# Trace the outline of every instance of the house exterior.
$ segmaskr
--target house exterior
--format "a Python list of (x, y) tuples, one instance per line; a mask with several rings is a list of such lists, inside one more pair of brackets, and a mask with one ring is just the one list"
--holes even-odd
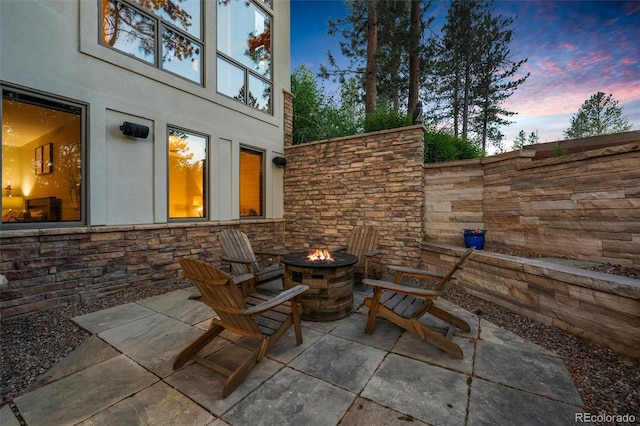
[(9, 0), (0, 2), (0, 83), (2, 87), (2, 231), (57, 228), (90, 228), (107, 226), (274, 219), (283, 218), (283, 169), (272, 162), (273, 157), (283, 157), (285, 98), (290, 87), (289, 4), (287, 0)]

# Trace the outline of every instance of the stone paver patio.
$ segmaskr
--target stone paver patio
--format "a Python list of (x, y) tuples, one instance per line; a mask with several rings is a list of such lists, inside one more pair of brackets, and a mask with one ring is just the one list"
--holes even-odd
[[(37, 387), (13, 400), (27, 425), (103, 425), (107, 424), (214, 425), (380, 425), (384, 424), (441, 425), (574, 425), (575, 413), (584, 412), (583, 403), (562, 360), (551, 353), (443, 300), (438, 301), (468, 320), (472, 327), (471, 333), (460, 333), (454, 336), (465, 352), (464, 360), (457, 360), (384, 320), (378, 320), (373, 336), (364, 333), (367, 309), (362, 307), (365, 292), (355, 291), (355, 312), (345, 319), (331, 322), (303, 322), (303, 344), (296, 347), (292, 329), (226, 400), (221, 398), (221, 376), (197, 364), (191, 363), (174, 372), (171, 367), (173, 356), (206, 329), (213, 312), (203, 304), (187, 299), (194, 292), (188, 288), (74, 318), (75, 322), (95, 334), (41, 378)], [(216, 339), (206, 350), (234, 361), (248, 343), (224, 332), (225, 340)], [(0, 425), (9, 426), (20, 424), (9, 407), (0, 409)]]

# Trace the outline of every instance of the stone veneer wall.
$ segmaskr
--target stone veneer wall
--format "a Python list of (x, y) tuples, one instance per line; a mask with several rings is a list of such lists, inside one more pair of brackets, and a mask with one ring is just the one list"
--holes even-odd
[[(459, 275), (458, 282), (471, 294), (497, 304), (546, 324), (554, 326), (589, 340), (602, 344), (624, 354), (640, 359), (640, 280), (585, 270), (555, 261), (517, 257), (482, 251), (475, 251)], [(423, 247), (422, 263), (430, 269), (444, 272), (464, 251), (464, 247), (437, 243), (424, 242)]]
[(462, 244), (462, 227), (483, 227), (487, 229), (486, 246), (573, 259), (640, 267), (640, 142), (636, 142), (534, 161), (535, 152), (524, 150), (482, 159), (425, 165), (425, 240)]
[(224, 253), (217, 237), (221, 230), (228, 227), (238, 228), (247, 233), (255, 250), (264, 249), (282, 250), (284, 246), (284, 220), (270, 220), (159, 224), (127, 226), (113, 226), (9, 231), (3, 230), (0, 240), (1, 250), (0, 269), (9, 281), (0, 288), (0, 305), (2, 319), (106, 295), (127, 288), (142, 286), (159, 286), (177, 279), (181, 268), (179, 262), (182, 257), (195, 258), (221, 267), (225, 265), (219, 258)]
[(288, 251), (305, 251), (311, 248), (330, 248), (344, 245), (354, 227), (358, 225), (373, 225), (379, 229), (379, 247), (382, 253), (376, 257), (374, 268), (379, 270), (382, 264), (397, 263), (415, 266), (420, 257), (419, 245), (423, 236), (423, 136), (424, 128), (420, 125), (405, 128), (382, 131), (346, 138), (341, 138), (285, 147), (287, 162), (285, 171), (284, 206), (286, 225), (286, 243)]

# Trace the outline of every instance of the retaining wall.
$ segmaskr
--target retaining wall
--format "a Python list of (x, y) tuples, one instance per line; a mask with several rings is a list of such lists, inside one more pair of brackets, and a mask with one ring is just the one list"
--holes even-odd
[(635, 132), (635, 142), (556, 157), (534, 160), (536, 151), (523, 150), (483, 159), (425, 165), (425, 240), (462, 245), (462, 227), (480, 227), (488, 229), (486, 246), (549, 256), (640, 267), (640, 132)]
[[(458, 282), (471, 294), (497, 304), (546, 324), (552, 325), (584, 338), (604, 345), (624, 354), (640, 358), (640, 280), (589, 271), (548, 260), (523, 258), (482, 251), (475, 251), (460, 274)], [(422, 260), (424, 265), (443, 272), (466, 250), (460, 246), (425, 242), (422, 246)]]

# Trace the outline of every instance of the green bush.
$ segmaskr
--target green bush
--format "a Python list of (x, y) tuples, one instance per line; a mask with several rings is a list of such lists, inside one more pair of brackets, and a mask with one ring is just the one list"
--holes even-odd
[(389, 110), (385, 108), (379, 107), (365, 118), (364, 123), (364, 132), (366, 133), (408, 126), (412, 124), (411, 117), (403, 113), (397, 113), (392, 110)]
[(478, 158), (483, 156), (481, 151), (469, 142), (455, 137), (449, 134), (442, 132), (425, 132), (424, 137), (424, 162), (428, 163), (452, 161), (457, 160), (474, 158)]

